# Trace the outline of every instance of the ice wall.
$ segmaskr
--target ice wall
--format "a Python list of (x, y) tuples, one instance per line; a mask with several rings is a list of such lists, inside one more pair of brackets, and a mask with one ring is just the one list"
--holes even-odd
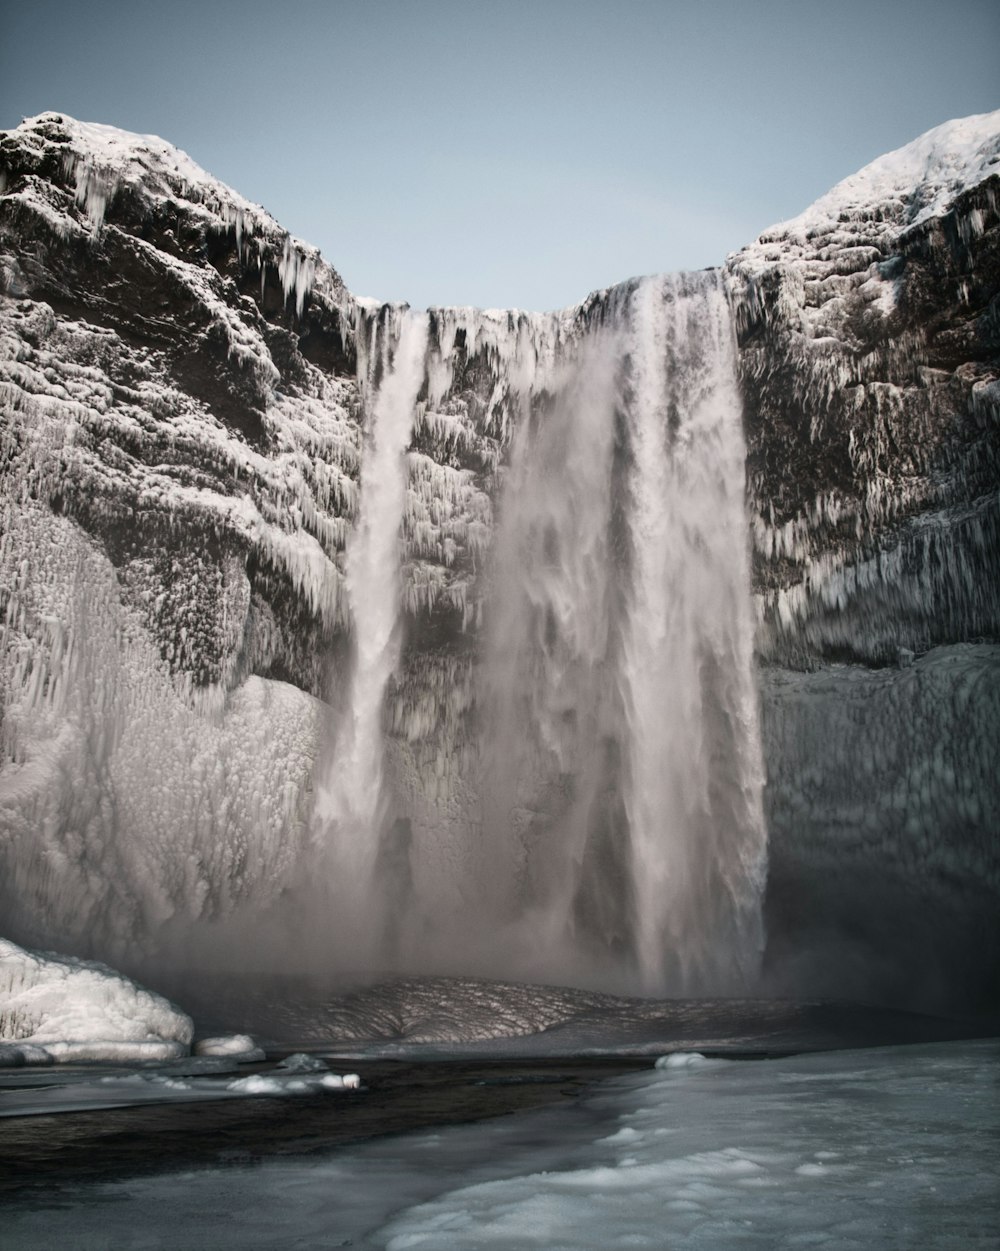
[(770, 914), (770, 986), (783, 993), (809, 983), (817, 994), (903, 1002), (929, 1010), (965, 1008), (984, 993), (984, 975), (1000, 961), (995, 899), (1000, 891), (1000, 854), (994, 834), (1000, 815), (994, 756), (1000, 732), (1000, 649), (995, 645), (962, 644), (937, 648), (900, 669), (838, 664), (800, 673), (768, 666), (761, 675), (762, 718), (769, 755)]

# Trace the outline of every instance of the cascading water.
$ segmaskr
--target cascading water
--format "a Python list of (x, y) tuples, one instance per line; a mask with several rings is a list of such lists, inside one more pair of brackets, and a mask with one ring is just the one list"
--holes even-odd
[(401, 317), (394, 355), (384, 360), (384, 374), (372, 406), (367, 448), (362, 460), (360, 514), (347, 551), (347, 591), (352, 620), (353, 656), (348, 695), (333, 739), (333, 749), (317, 789), (314, 823), (319, 862), (331, 880), (334, 933), (350, 936), (354, 958), (377, 951), (383, 902), (376, 870), (386, 814), (385, 809), (382, 719), (385, 690), (399, 659), (400, 573), (400, 533), (406, 493), (406, 451), (410, 441), (418, 395), (424, 380), (428, 332), (428, 315), (407, 310)]
[[(616, 734), (615, 695), (611, 669), (614, 645), (612, 609), (616, 572), (613, 534), (615, 410), (620, 382), (621, 330), (611, 325), (563, 345), (558, 367), (533, 379), (536, 395), (515, 435), (503, 498), (487, 608), (486, 641), (480, 697), (484, 708), (483, 844), (476, 868), (479, 890), (471, 892), (499, 931), (489, 942), (507, 960), (537, 964), (541, 951), (565, 964), (567, 941), (572, 945), (577, 903), (591, 859), (587, 845), (610, 831), (590, 828), (608, 782), (603, 760)], [(617, 939), (615, 918), (609, 917), (600, 938), (613, 947)]]
[(643, 280), (633, 294), (629, 426), (632, 462), (627, 523), (633, 565), (625, 613), (621, 677), (628, 742), (624, 785), (631, 851), (635, 955), (645, 987), (738, 989), (754, 975), (763, 946), (761, 909), (766, 843), (762, 804), (763, 770), (752, 669), (753, 634), (744, 506), (744, 452), (732, 333), (725, 295), (716, 275), (679, 276)]
[(517, 433), (501, 509), (488, 617), (483, 696), (486, 712), (483, 845), (478, 861), (477, 916), (491, 915), (487, 968), (516, 967), (526, 976), (607, 981), (611, 975), (647, 992), (735, 991), (751, 984), (763, 946), (761, 901), (766, 859), (761, 756), (752, 668), (753, 635), (744, 508), (744, 454), (729, 306), (717, 275), (655, 277), (605, 294), (600, 318), (564, 344), (556, 369), (534, 379), (535, 400)]
[[(251, 948), (254, 967), (476, 973), (665, 993), (736, 991), (752, 980), (763, 940), (760, 913), (765, 857), (743, 494), (743, 450), (728, 304), (719, 278), (704, 274), (623, 284), (555, 316), (358, 306), (358, 365), (368, 428), (360, 458), (355, 414), (326, 392), (299, 433), (313, 458), (286, 456), (275, 494), (297, 500), (302, 529), (272, 523), (274, 501), (219, 500), (246, 520), (250, 536), (330, 640), (351, 620), (352, 668), (328, 709), (268, 667), (289, 637), (264, 603), (253, 602), (240, 559), (232, 557), (219, 588), (236, 659), (217, 684), (193, 695), (157, 656), (107, 557), (46, 505), (30, 458), (22, 471), (40, 503), (8, 528), (11, 553), (32, 552), (15, 570), (5, 624), (12, 643), (3, 733), (10, 760), (0, 795), (12, 869), (0, 886), (13, 936), (46, 941), (121, 962), (135, 949), (181, 967), (241, 967)], [(39, 465), (68, 440), (72, 415), (55, 402), (32, 413)], [(169, 546), (169, 579), (143, 564), (128, 567), (140, 591), (166, 584), (186, 609), (184, 566)]]

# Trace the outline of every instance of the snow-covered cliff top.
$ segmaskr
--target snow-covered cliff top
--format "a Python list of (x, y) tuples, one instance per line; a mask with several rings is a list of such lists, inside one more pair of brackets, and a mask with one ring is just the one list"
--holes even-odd
[[(342, 298), (345, 293), (340, 280), (315, 247), (289, 235), (271, 215), (201, 168), (184, 152), (157, 136), (137, 134), (103, 124), (80, 122), (64, 114), (48, 112), (25, 120), (8, 135), (41, 149), (51, 142), (51, 128), (59, 127), (67, 174), (75, 180), (76, 199), (93, 229), (100, 230), (108, 204), (117, 189), (128, 184), (155, 198), (177, 197), (203, 207), (203, 211), (236, 231), (238, 252), (244, 256), (255, 239), (258, 251), (278, 249), (281, 283), (301, 314), (303, 299), (321, 280)], [(996, 111), (944, 122), (903, 147), (878, 158), (846, 178), (794, 218), (775, 224), (737, 254), (745, 264), (775, 261), (774, 244), (780, 240), (801, 246), (811, 237), (835, 231), (838, 223), (862, 221), (875, 233), (899, 232), (947, 211), (950, 203), (964, 190), (1000, 172), (1000, 112)], [(517, 317), (519, 310), (476, 310), (476, 320), (505, 321)], [(577, 314), (580, 305), (562, 311), (563, 318)], [(354, 304), (379, 304), (352, 297)], [(473, 310), (454, 310), (468, 319)]]
[[(11, 140), (45, 155), (50, 149), (62, 150), (64, 174), (74, 185), (76, 203), (85, 218), (83, 224), (96, 233), (102, 229), (109, 204), (119, 191), (128, 186), (149, 201), (184, 200), (213, 227), (234, 230), (239, 257), (248, 257), (254, 245), (258, 261), (274, 256), (286, 300), (292, 300), (300, 316), (306, 296), (320, 285), (334, 301), (345, 293), (339, 275), (323, 261), (317, 248), (289, 234), (264, 208), (251, 202), (200, 167), (186, 153), (157, 136), (137, 134), (103, 124), (82, 122), (63, 114), (48, 112), (26, 119), (6, 136)], [(52, 222), (63, 232), (74, 229), (72, 221)], [(52, 204), (38, 206), (52, 218)]]
[(148, 189), (174, 195), (179, 188), (200, 188), (203, 197), (211, 191), (220, 200), (249, 215), (278, 225), (260, 206), (253, 204), (203, 169), (183, 151), (155, 135), (139, 134), (103, 124), (82, 122), (63, 114), (48, 112), (26, 119), (12, 132), (39, 143), (44, 142), (44, 128), (55, 123), (69, 136), (73, 155), (78, 161), (85, 162), (122, 182), (143, 183)]
[(949, 121), (930, 130), (908, 144), (880, 157), (840, 182), (796, 217), (773, 225), (746, 252), (783, 238), (802, 244), (812, 235), (827, 233), (840, 222), (866, 219), (870, 230), (872, 209), (880, 209), (878, 219), (900, 232), (946, 212), (954, 199), (963, 191), (1000, 172), (1000, 110)]

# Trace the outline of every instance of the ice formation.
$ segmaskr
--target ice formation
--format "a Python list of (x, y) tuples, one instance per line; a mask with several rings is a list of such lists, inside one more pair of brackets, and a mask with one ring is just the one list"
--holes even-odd
[(903, 1244), (987, 1245), (999, 1209), (992, 1177), (998, 1154), (988, 1132), (998, 1104), (989, 1076), (996, 1059), (996, 1043), (844, 1053), (745, 1065), (677, 1058), (653, 1078), (634, 1079), (594, 1098), (592, 1112), (606, 1108), (605, 1134), (582, 1146), (525, 1152), (522, 1168), (506, 1159), (503, 1176), (475, 1181), (394, 1217), (372, 1240), (389, 1251), (475, 1247), (605, 1248), (618, 1245), (696, 1245), (716, 1247), (836, 1246), (858, 1250), (893, 1239)]
[[(167, 1064), (159, 1066), (149, 1062), (166, 1057), (149, 1056), (142, 1069), (124, 1073), (119, 1069), (103, 1076), (93, 1070), (76, 1073), (62, 1081), (62, 1073), (46, 1074), (44, 1084), (33, 1077), (31, 1085), (0, 1089), (0, 1118), (33, 1116), (149, 1105), (190, 1103), (251, 1098), (292, 1098), (363, 1089), (358, 1073), (333, 1074), (324, 1062), (314, 1069), (287, 1069), (277, 1068), (240, 1077), (186, 1071)], [(82, 1059), (111, 1059), (115, 1057), (80, 1055)], [(143, 1058), (122, 1053), (121, 1060)]]
[[(0, 1040), (10, 1047), (43, 1049), (46, 1056), (57, 1061), (104, 1060), (163, 1060), (187, 1054), (194, 1030), (191, 1019), (161, 996), (146, 990), (102, 964), (66, 957), (30, 952), (0, 938)], [(38, 1058), (28, 1054), (29, 1063)]]
[[(896, 648), (991, 636), (1000, 606), (994, 590), (977, 572), (996, 549), (1000, 520), (996, 490), (998, 385), (989, 344), (990, 269), (988, 229), (1000, 205), (1000, 112), (947, 122), (846, 179), (797, 218), (773, 227), (727, 262), (744, 348), (740, 362), (744, 395), (748, 399), (749, 495), (759, 594), (759, 648), (765, 658), (797, 665), (824, 651), (879, 664), (895, 661)], [(800, 468), (800, 481), (778, 489), (763, 460), (775, 465), (777, 448)], [(826, 489), (808, 489), (819, 474), (827, 479)]]
[(199, 1039), (193, 1046), (193, 1052), (196, 1056), (215, 1057), (227, 1057), (237, 1062), (245, 1062), (265, 1059), (265, 1053), (250, 1036), (241, 1034), (231, 1035)]

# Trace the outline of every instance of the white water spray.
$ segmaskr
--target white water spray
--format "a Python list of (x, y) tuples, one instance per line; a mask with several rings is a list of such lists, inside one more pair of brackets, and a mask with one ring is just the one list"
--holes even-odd
[(752, 663), (753, 628), (744, 506), (744, 450), (730, 314), (720, 279), (710, 274), (651, 278), (602, 296), (602, 317), (562, 345), (555, 366), (533, 378), (533, 399), (516, 435), (501, 506), (483, 655), (482, 836), (471, 859), (461, 950), (489, 973), (606, 984), (610, 976), (649, 993), (734, 993), (753, 984), (763, 946), (761, 906), (766, 863), (762, 761)]
[(642, 280), (633, 296), (631, 348), (632, 397), (628, 423), (633, 461), (628, 518), (632, 563), (631, 590), (626, 607), (621, 677), (627, 725), (625, 799), (630, 835), (636, 961), (646, 990), (739, 990), (747, 985), (757, 968), (764, 943), (760, 908), (767, 848), (762, 806), (763, 771), (752, 669), (752, 624), (744, 499), (744, 450), (729, 310), (718, 278), (680, 275)]
[(385, 813), (382, 713), (386, 687), (399, 661), (400, 573), (400, 531), (406, 495), (406, 450), (409, 445), (418, 395), (424, 379), (428, 331), (427, 314), (408, 311), (402, 315), (395, 353), (385, 372), (372, 407), (369, 440), (361, 467), (360, 514), (347, 551), (347, 589), (351, 612), (354, 651), (349, 690), (327, 771), (318, 789), (314, 822), (328, 871), (334, 876), (335, 927), (363, 947), (377, 939), (373, 903), (378, 893), (376, 868)]

